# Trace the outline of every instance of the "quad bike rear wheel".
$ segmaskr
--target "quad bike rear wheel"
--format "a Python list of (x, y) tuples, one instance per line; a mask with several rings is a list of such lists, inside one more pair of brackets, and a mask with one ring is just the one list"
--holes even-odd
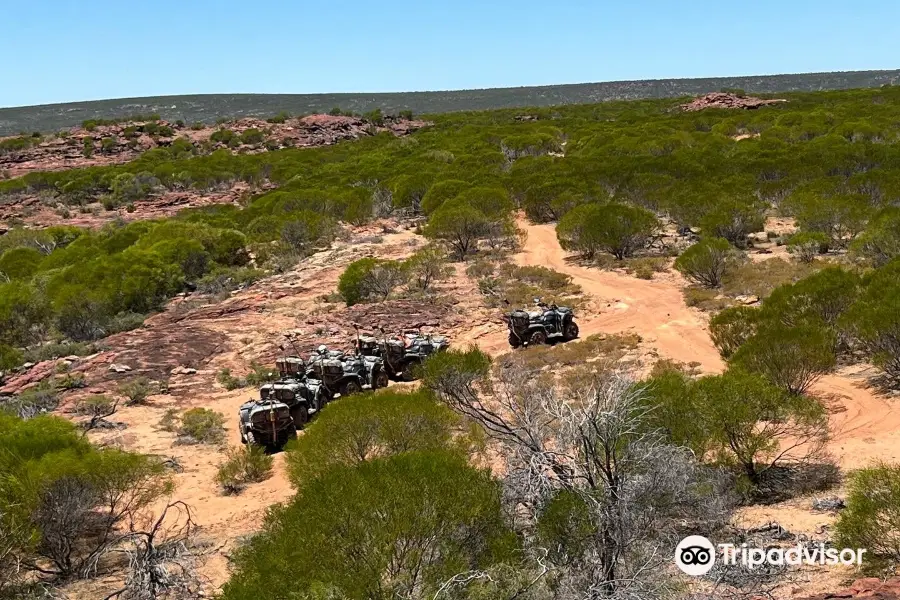
[(512, 348), (518, 348), (522, 343), (518, 335), (514, 333), (510, 333), (508, 338), (509, 344)]
[(309, 409), (305, 404), (301, 404), (294, 407), (290, 412), (296, 428), (302, 428), (309, 422)]
[(579, 329), (577, 324), (572, 320), (565, 328), (564, 333), (564, 337), (566, 341), (570, 341), (578, 338), (579, 333)]
[(404, 366), (401, 376), (402, 380), (406, 382), (410, 382), (415, 380), (417, 376), (416, 372), (420, 364), (420, 361), (415, 359), (407, 362)]
[(389, 382), (389, 378), (387, 373), (382, 370), (376, 375), (373, 387), (374, 389), (378, 389), (383, 388), (388, 386)]
[(532, 346), (542, 345), (546, 343), (547, 337), (545, 333), (541, 330), (537, 330), (532, 333), (529, 340), (529, 345)]

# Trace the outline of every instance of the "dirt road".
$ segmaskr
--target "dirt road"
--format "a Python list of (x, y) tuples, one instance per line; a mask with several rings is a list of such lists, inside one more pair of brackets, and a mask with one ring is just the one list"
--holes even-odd
[[(580, 266), (560, 247), (553, 224), (532, 225), (521, 219), (518, 226), (527, 232), (527, 240), (522, 251), (512, 258), (518, 265), (541, 265), (569, 275), (572, 279), (594, 303), (596, 309), (577, 315), (581, 337), (599, 333), (636, 333), (662, 357), (688, 362), (696, 361), (703, 372), (720, 372), (724, 365), (708, 334), (706, 317), (701, 312), (686, 306), (682, 294), (683, 281), (677, 273), (656, 274), (653, 280), (644, 280), (616, 272)], [(484, 337), (477, 342), (486, 352), (507, 351), (505, 332)]]
[[(593, 299), (599, 310), (577, 315), (582, 337), (597, 333), (635, 332), (663, 358), (699, 363), (701, 371), (709, 373), (721, 372), (725, 366), (709, 337), (707, 320), (704, 314), (685, 305), (682, 292), (685, 283), (677, 273), (657, 274), (649, 281), (614, 272), (580, 266), (559, 246), (553, 224), (533, 225), (521, 220), (518, 226), (527, 232), (528, 237), (523, 250), (512, 258), (518, 265), (542, 265), (571, 276), (574, 283), (582, 287), (584, 294)], [(879, 460), (900, 461), (900, 412), (894, 399), (882, 396), (865, 383), (872, 373), (864, 368), (851, 368), (823, 377), (813, 389), (813, 393), (824, 400), (829, 407), (832, 435), (829, 448), (843, 469), (855, 469)], [(508, 351), (505, 332), (486, 335), (477, 342), (486, 352)]]

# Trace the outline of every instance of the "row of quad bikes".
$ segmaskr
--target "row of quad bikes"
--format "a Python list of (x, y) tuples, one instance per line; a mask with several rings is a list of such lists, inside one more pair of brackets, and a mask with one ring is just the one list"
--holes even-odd
[(412, 381), (417, 377), (418, 368), (429, 355), (446, 350), (448, 342), (445, 336), (415, 334), (399, 339), (377, 339), (371, 336), (358, 336), (355, 351), (352, 355), (341, 351), (316, 352), (307, 360), (294, 356), (278, 359), (275, 364), (281, 378), (260, 387), (258, 399), (251, 399), (239, 408), (239, 429), (243, 443), (278, 449), (295, 436), (298, 429), (302, 427), (332, 399), (386, 387), (390, 379)]
[[(437, 335), (407, 334), (404, 338), (378, 339), (372, 336), (357, 336), (354, 354), (337, 351), (316, 352), (307, 362), (299, 357), (284, 357), (275, 362), (281, 377), (276, 381), (265, 384), (259, 389), (259, 398), (244, 403), (239, 410), (239, 426), (242, 442), (279, 450), (317, 413), (334, 398), (386, 387), (390, 379), (408, 381), (416, 380), (420, 365), (429, 355), (446, 350), (449, 344), (446, 337)], [(514, 310), (504, 315), (509, 332), (509, 344), (514, 348), (575, 340), (580, 333), (571, 308), (545, 304), (536, 298), (534, 310)]]

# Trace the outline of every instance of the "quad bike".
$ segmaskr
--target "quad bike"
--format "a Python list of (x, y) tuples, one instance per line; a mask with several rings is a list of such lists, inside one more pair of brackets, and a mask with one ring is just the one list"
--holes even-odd
[(514, 310), (505, 315), (509, 331), (509, 343), (511, 347), (539, 345), (559, 340), (568, 341), (576, 339), (579, 333), (578, 326), (574, 319), (574, 313), (570, 308), (557, 306), (553, 304), (548, 306), (539, 299), (535, 299), (535, 305), (538, 310), (531, 311), (521, 310)]
[(343, 360), (345, 372), (352, 372), (357, 374), (366, 381), (370, 389), (379, 389), (387, 386), (389, 382), (388, 374), (385, 368), (385, 363), (380, 357), (374, 356), (366, 356), (359, 353), (353, 356), (348, 356)]
[(449, 344), (445, 336), (417, 333), (419, 334), (407, 334), (403, 339), (393, 338), (384, 338), (379, 342), (374, 336), (357, 336), (358, 351), (365, 356), (375, 356), (383, 358), (385, 370), (390, 377), (410, 381), (416, 379), (418, 368), (427, 357), (434, 353), (446, 350)]
[(304, 381), (292, 378), (283, 378), (273, 382), (264, 384), (259, 388), (260, 401), (279, 401), (288, 406), (292, 417), (297, 428), (302, 428), (309, 420), (311, 415), (317, 413), (322, 407), (324, 403), (315, 394)]
[(275, 400), (251, 400), (241, 405), (238, 412), (239, 420), (239, 428), (242, 444), (263, 446), (268, 450), (281, 450), (287, 442), (296, 437), (297, 429), (289, 407), (285, 403)]
[(328, 355), (321, 355), (312, 357), (308, 364), (305, 383), (320, 401), (328, 402), (338, 395), (344, 397), (372, 388), (368, 378), (359, 372), (357, 365), (347, 366), (345, 362), (346, 357), (341, 352), (341, 357), (334, 356), (335, 352)]

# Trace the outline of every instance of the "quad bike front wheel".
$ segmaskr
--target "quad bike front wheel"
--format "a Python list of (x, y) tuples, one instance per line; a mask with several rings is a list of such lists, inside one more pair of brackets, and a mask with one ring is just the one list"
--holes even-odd
[(518, 348), (522, 344), (521, 340), (518, 335), (514, 333), (510, 333), (508, 338), (509, 344), (513, 348)]
[(579, 333), (579, 329), (577, 324), (573, 321), (565, 326), (564, 335), (565, 340), (570, 341), (578, 338)]
[(545, 333), (541, 330), (537, 330), (532, 333), (529, 340), (529, 345), (531, 346), (544, 345), (547, 341), (547, 337)]
[(353, 381), (347, 381), (341, 388), (341, 396), (344, 397), (352, 395), (361, 392), (362, 390), (361, 386), (357, 382)]

